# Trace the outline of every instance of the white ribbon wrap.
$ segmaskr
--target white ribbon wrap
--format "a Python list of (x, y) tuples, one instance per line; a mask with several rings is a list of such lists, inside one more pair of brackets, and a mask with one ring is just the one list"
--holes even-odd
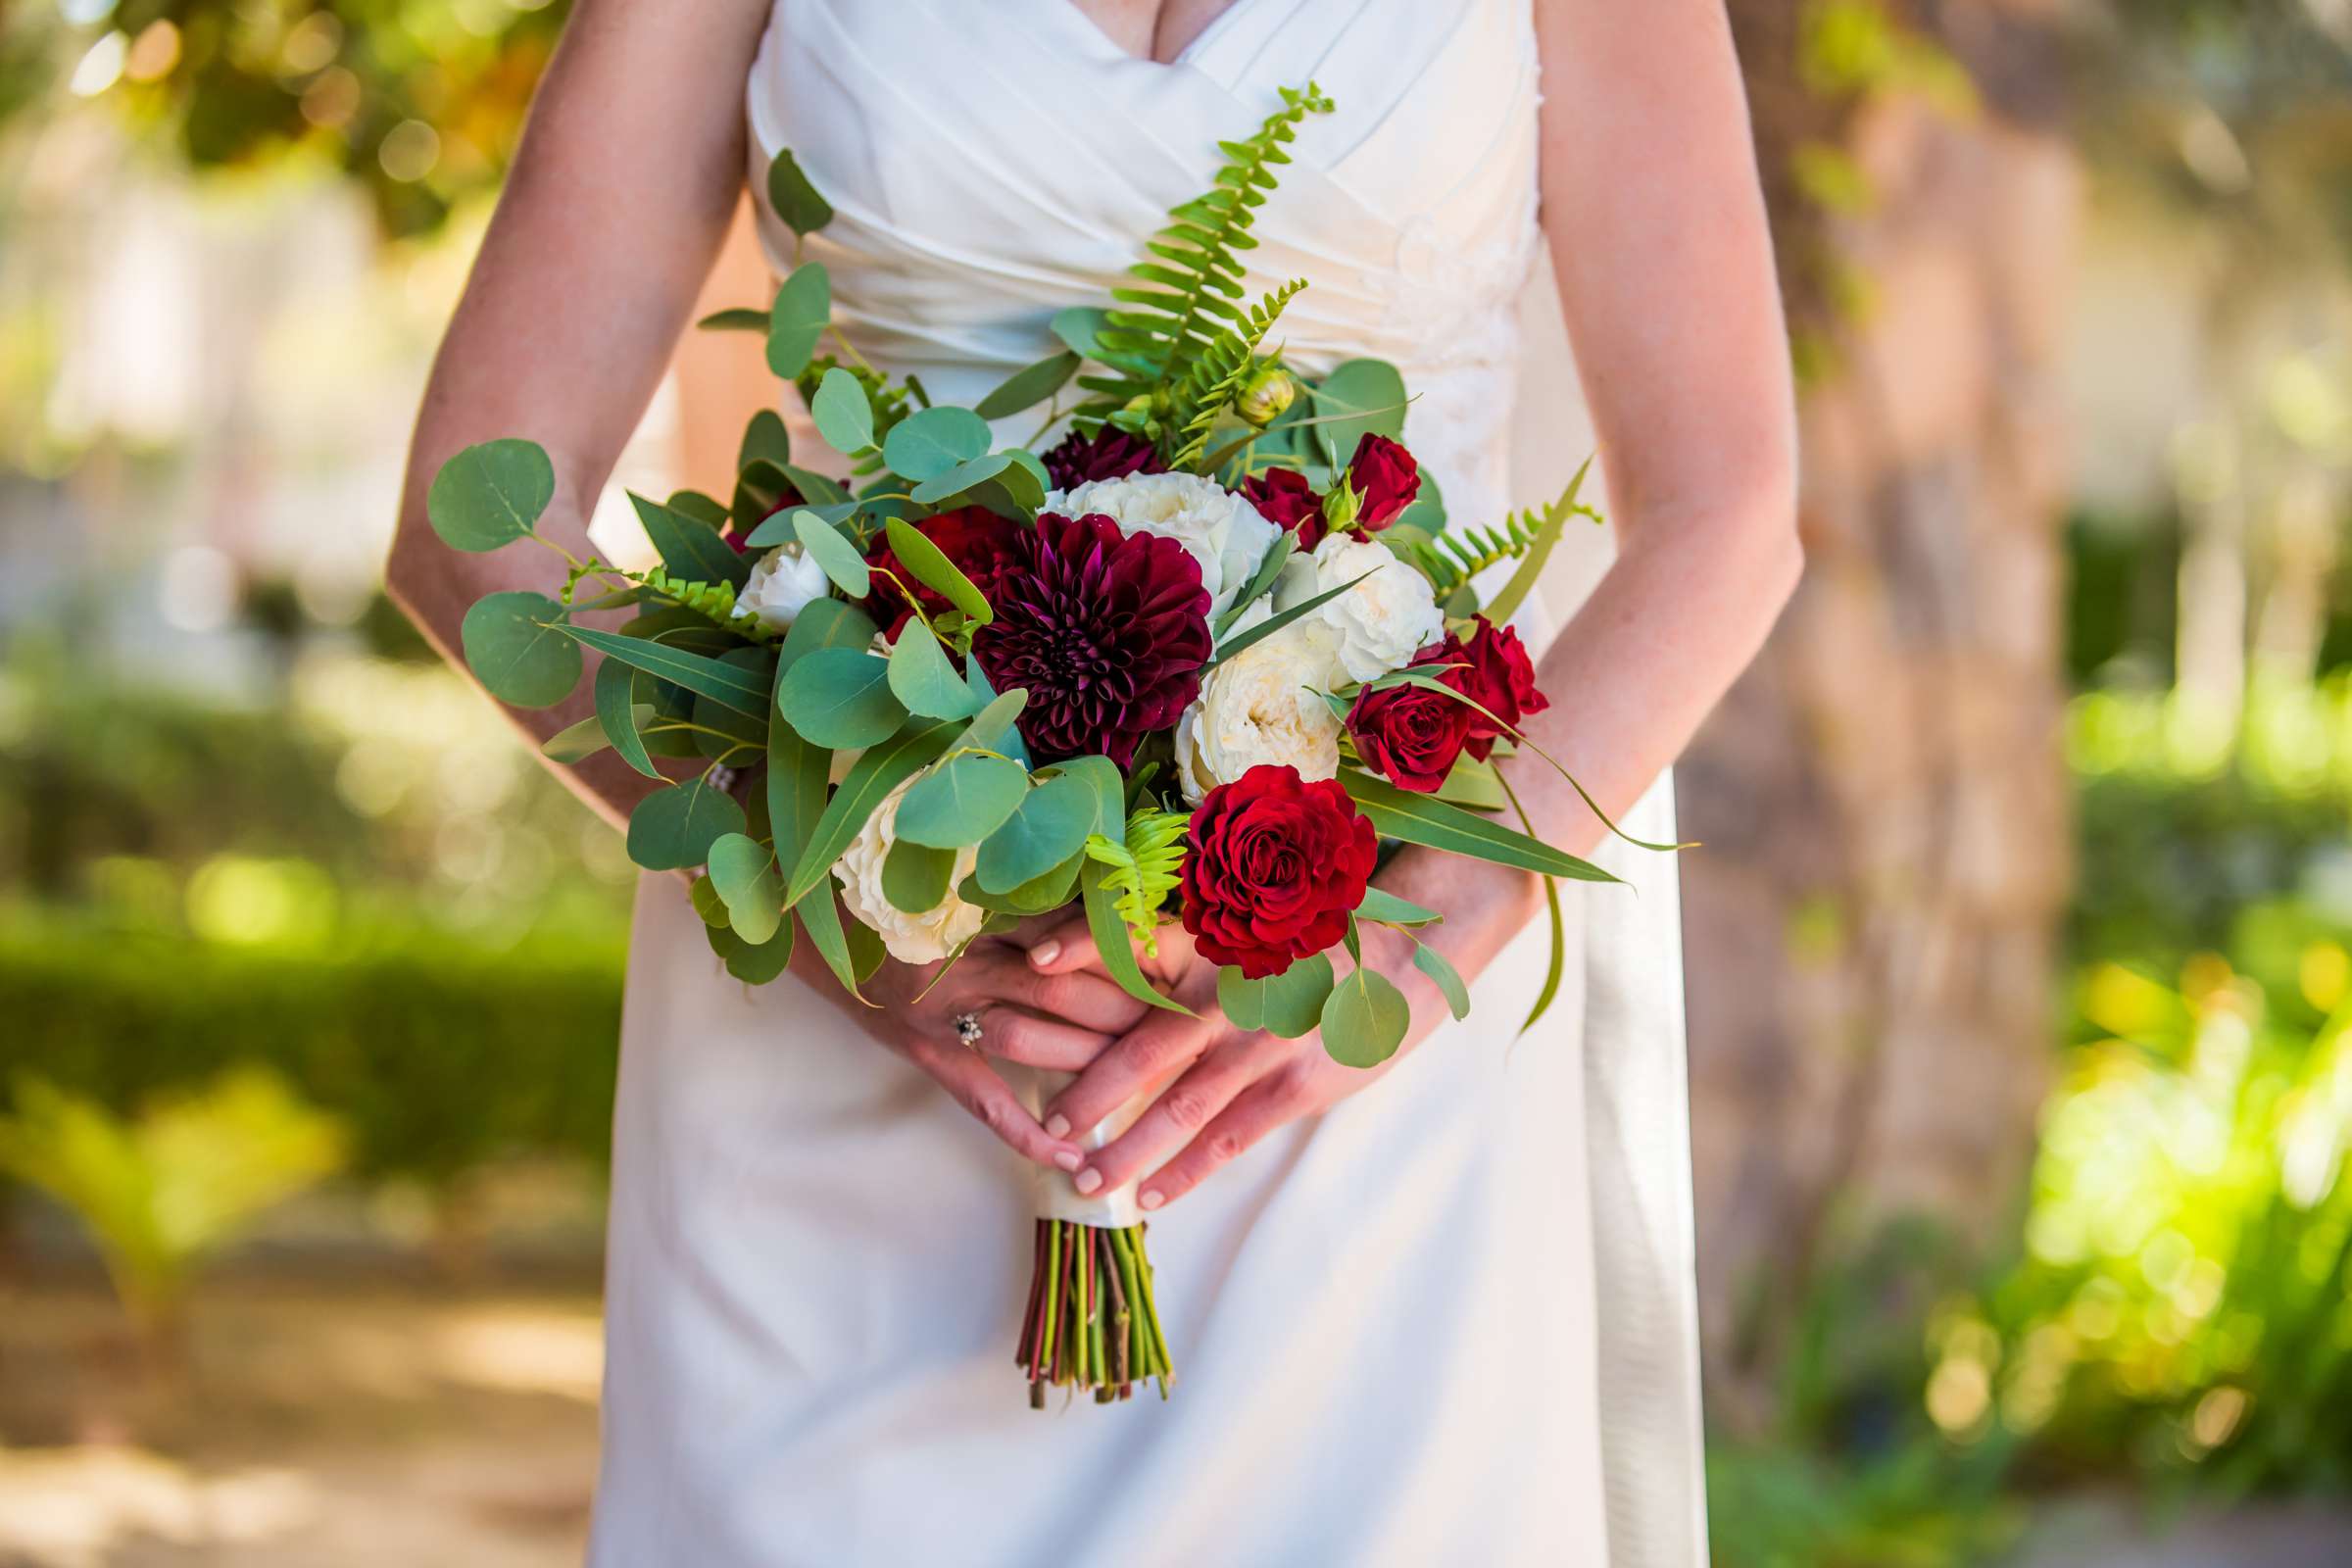
[[(1038, 1218), (1072, 1222), (1102, 1228), (1124, 1228), (1140, 1224), (1144, 1216), (1138, 1202), (1134, 1181), (1117, 1189), (1082, 1196), (1067, 1173), (1028, 1163), (1035, 1212)], [(1042, 1118), (1044, 1106), (1077, 1078), (1073, 1073), (1002, 1063), (1000, 1069), (1031, 1114)], [(1140, 1116), (1152, 1098), (1145, 1093), (1123, 1104), (1091, 1130), (1071, 1140), (1088, 1151), (1100, 1150), (1128, 1129)]]

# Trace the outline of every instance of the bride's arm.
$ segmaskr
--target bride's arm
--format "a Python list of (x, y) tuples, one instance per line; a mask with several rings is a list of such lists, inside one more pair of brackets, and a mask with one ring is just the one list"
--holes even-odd
[[(558, 587), (563, 567), (552, 554), (531, 549), (463, 555), (439, 543), (425, 517), (425, 494), (442, 462), (466, 445), (500, 436), (526, 436), (547, 448), (556, 469), (556, 497), (538, 531), (584, 556), (586, 515), (662, 376), (744, 186), (744, 85), (768, 7), (763, 0), (579, 0), (541, 84), (512, 172), (422, 397), (386, 580), (389, 594), (457, 668), (460, 621), (476, 598), (502, 589)], [(566, 784), (615, 825), (651, 784), (607, 753), (581, 769), (558, 769)], [(535, 744), (589, 712), (585, 684), (566, 706), (509, 713)]]
[[(1609, 478), (1618, 560), (1537, 670), (1553, 706), (1527, 729), (1617, 816), (1676, 757), (1759, 646), (1795, 584), (1802, 559), (1794, 524), (1794, 422), (1788, 349), (1742, 88), (1722, 0), (1537, 0), (1543, 67), (1542, 187), (1544, 221)], [(1090, 1163), (1112, 1188), (1146, 1171), (1145, 1205), (1173, 1199), (1270, 1131), (1360, 1089), (1378, 1076), (1332, 1064), (1313, 1035), (1298, 1043), (1240, 1034), (1214, 1018), (1214, 965), (1200, 963), (1178, 985), (1205, 1022), (1155, 1013), (1091, 1068), (1049, 1111), (1087, 1127), (1146, 1086), (1181, 1074), (1132, 1130)], [(1385, 887), (1446, 916), (1428, 936), (1467, 975), (1476, 975), (1541, 906), (1534, 878), (1428, 851), (1406, 851), (1380, 879)], [(1542, 838), (1577, 853), (1591, 849), (1605, 829), (1568, 785), (1537, 759), (1523, 758), (1509, 774)], [(1446, 1016), (1436, 986), (1410, 964), (1410, 940), (1376, 928), (1365, 932), (1366, 961), (1402, 987), (1414, 1008), (1407, 1050)], [(1055, 972), (1092, 957), (1081, 937), (1070, 931), (1040, 966)]]
[[(459, 554), (440, 543), (425, 518), (425, 493), (440, 465), (463, 446), (498, 436), (527, 436), (547, 448), (556, 468), (557, 495), (538, 531), (584, 555), (586, 514), (659, 381), (744, 188), (746, 81), (769, 0), (580, 0), (538, 93), (519, 154), (429, 381), (416, 430), (386, 584), (393, 598), (455, 665), (464, 612), (483, 594), (510, 588), (554, 589), (563, 569), (550, 553)], [(868, 987), (872, 1008), (845, 997), (807, 943), (794, 956), (794, 971), (830, 997), (882, 1044), (910, 1059), (1005, 1143), (1040, 1163), (1077, 1164), (1075, 1146), (1047, 1137), (981, 1054), (956, 1043), (956, 1012), (980, 1010), (991, 1054), (1043, 1066), (1076, 1068), (1144, 1010), (1100, 976), (1039, 976), (1015, 950), (989, 942), (934, 991), (930, 971), (892, 965)], [(558, 775), (616, 826), (652, 784), (607, 754)], [(509, 712), (534, 743), (588, 713), (585, 698), (550, 710)]]

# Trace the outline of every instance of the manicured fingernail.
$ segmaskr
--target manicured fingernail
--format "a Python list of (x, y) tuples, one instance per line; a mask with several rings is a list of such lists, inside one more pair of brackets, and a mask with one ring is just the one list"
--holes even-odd
[(1054, 1163), (1066, 1172), (1076, 1172), (1082, 1162), (1082, 1157), (1076, 1151), (1064, 1151), (1055, 1153), (1053, 1157)]
[(1058, 1139), (1066, 1137), (1070, 1130), (1070, 1125), (1065, 1116), (1055, 1114), (1047, 1121), (1045, 1129), (1051, 1138)]
[(1102, 1185), (1102, 1177), (1098, 1170), (1088, 1169), (1079, 1172), (1073, 1179), (1073, 1185), (1081, 1195), (1091, 1195)]
[(1055, 940), (1049, 939), (1032, 948), (1029, 953), (1030, 961), (1036, 966), (1043, 967), (1052, 963), (1061, 953), (1061, 944)]
[(1141, 1207), (1146, 1210), (1156, 1210), (1164, 1201), (1163, 1196), (1156, 1191), (1147, 1190), (1140, 1195), (1139, 1201)]

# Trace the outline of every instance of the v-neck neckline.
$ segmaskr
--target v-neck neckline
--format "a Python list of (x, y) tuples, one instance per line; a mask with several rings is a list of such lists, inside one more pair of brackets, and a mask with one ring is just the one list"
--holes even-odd
[(1200, 53), (1255, 0), (1232, 0), (1173, 56), (1163, 61), (1152, 55), (1134, 53), (1109, 34), (1098, 20), (1070, 0), (1040, 0), (1064, 15), (1096, 51), (1107, 56), (1113, 62), (1151, 68), (1162, 72), (1182, 71), (1194, 65)]

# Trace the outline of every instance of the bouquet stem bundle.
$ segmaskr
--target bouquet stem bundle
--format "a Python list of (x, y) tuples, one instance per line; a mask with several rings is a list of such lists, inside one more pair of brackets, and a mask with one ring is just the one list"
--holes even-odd
[(1164, 1399), (1175, 1379), (1156, 1308), (1152, 1270), (1145, 1250), (1145, 1226), (1102, 1227), (1058, 1219), (1037, 1220), (1033, 1277), (1015, 1360), (1029, 1376), (1031, 1406), (1043, 1409), (1048, 1384), (1091, 1390), (1098, 1404), (1128, 1398), (1140, 1381), (1156, 1378)]

